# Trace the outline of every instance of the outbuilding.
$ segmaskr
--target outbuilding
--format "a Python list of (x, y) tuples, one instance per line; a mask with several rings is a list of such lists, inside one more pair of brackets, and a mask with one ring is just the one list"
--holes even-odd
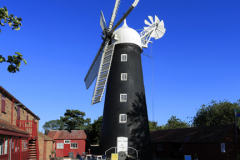
[(194, 155), (197, 154), (199, 160), (214, 160), (212, 159), (221, 160), (234, 160), (240, 152), (240, 132), (237, 127), (237, 143), (236, 140), (236, 132), (234, 124), (227, 124), (229, 125), (208, 126), (202, 127), (198, 127), (179, 129), (174, 129), (153, 131), (150, 133), (151, 137), (151, 141), (153, 153), (156, 157), (160, 157), (183, 158), (183, 155), (191, 155), (193, 160)]
[(88, 137), (88, 131), (82, 130), (70, 130), (72, 131), (64, 130), (50, 130), (47, 136), (54, 140), (55, 140), (55, 145), (56, 157), (67, 157), (69, 156), (69, 152), (72, 152), (73, 156), (74, 157), (78, 156), (76, 155), (78, 154), (82, 155), (83, 152), (88, 152), (88, 150), (90, 147), (90, 145)]

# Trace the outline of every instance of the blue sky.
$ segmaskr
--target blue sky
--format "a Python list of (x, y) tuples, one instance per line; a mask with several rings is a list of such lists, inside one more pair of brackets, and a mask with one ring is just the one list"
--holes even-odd
[[(157, 15), (160, 20), (164, 20), (166, 31), (165, 35), (159, 40), (152, 39), (153, 43), (149, 45), (149, 49), (144, 49), (143, 53), (154, 56), (154, 62), (142, 54), (142, 62), (149, 120), (154, 120), (160, 124), (166, 124), (168, 119), (173, 115), (182, 120), (189, 121), (188, 117), (193, 117), (202, 104), (206, 104), (213, 100), (227, 100), (235, 103), (239, 98), (240, 85), (239, 81), (240, 77), (240, 44), (240, 20), (240, 0), (200, 0), (140, 0), (138, 5), (127, 18), (127, 25), (134, 29), (141, 29), (145, 26), (144, 21), (148, 15)], [(93, 92), (93, 86), (86, 90), (84, 82), (84, 78), (101, 43), (100, 13), (102, 9), (108, 24), (116, 0), (97, 0), (92, 1), (74, 0), (1, 0), (0, 7), (6, 6), (11, 14), (22, 17), (22, 26), (20, 31), (12, 31), (10, 27), (1, 27), (2, 31), (0, 35), (1, 56), (13, 55), (15, 51), (22, 53), (29, 64), (21, 66), (20, 72), (13, 74), (6, 72), (7, 64), (0, 64), (0, 84), (34, 113), (40, 117), (40, 132), (43, 124), (47, 121), (61, 118), (67, 109), (77, 109), (86, 113), (86, 118), (96, 119), (103, 114), (104, 101), (91, 107), (91, 100)], [(118, 21), (134, 0), (122, 0), (115, 22)]]

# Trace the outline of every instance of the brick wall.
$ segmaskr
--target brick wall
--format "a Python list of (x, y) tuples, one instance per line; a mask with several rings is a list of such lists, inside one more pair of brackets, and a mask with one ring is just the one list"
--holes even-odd
[(49, 160), (49, 155), (53, 156), (52, 155), (52, 152), (51, 154), (53, 142), (51, 141), (45, 141), (46, 143), (46, 156), (45, 154), (46, 159), (44, 160)]
[(40, 132), (38, 132), (39, 148), (40, 152), (39, 154), (40, 156), (39, 160), (47, 160), (51, 159), (49, 157), (50, 154), (52, 157), (52, 153), (51, 153), (53, 149), (53, 145), (54, 145), (52, 140), (46, 139), (44, 136), (48, 137)]
[[(5, 113), (1, 112), (2, 102), (1, 104), (2, 97), (2, 93), (0, 93), (0, 119), (2, 119), (11, 123), (12, 111), (12, 102), (10, 98), (9, 97), (5, 97), (5, 111), (6, 111)], [(27, 120), (27, 114), (28, 116), (28, 120), (34, 120), (34, 119), (35, 117), (30, 113), (26, 110), (20, 107), (20, 120)], [(17, 112), (18, 106), (14, 105), (13, 108), (13, 124), (16, 125), (17, 116)], [(38, 120), (35, 120), (37, 123), (37, 131), (39, 128), (39, 124)]]
[(39, 152), (39, 160), (43, 160), (44, 144), (44, 139), (40, 136), (38, 134), (38, 138)]
[(0, 119), (2, 119), (11, 123), (11, 112), (12, 114), (11, 109), (11, 103), (12, 103), (6, 96), (5, 101), (5, 109), (6, 113), (1, 112), (2, 105), (1, 107), (2, 103), (1, 104), (2, 99), (2, 95), (0, 92)]

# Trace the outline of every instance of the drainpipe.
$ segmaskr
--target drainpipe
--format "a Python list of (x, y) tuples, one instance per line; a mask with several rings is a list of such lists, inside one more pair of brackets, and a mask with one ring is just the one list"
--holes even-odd
[(12, 109), (11, 113), (12, 111), (11, 120), (12, 125), (13, 123), (13, 105), (15, 100), (13, 98), (12, 103)]
[(22, 156), (22, 137), (20, 137), (20, 143), (19, 141), (20, 145), (20, 156), (19, 160), (21, 160)]

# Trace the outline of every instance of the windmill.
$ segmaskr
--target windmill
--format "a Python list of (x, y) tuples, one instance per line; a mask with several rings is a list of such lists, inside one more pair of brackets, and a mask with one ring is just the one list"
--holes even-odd
[[(115, 152), (120, 153), (124, 153), (130, 157), (133, 157), (143, 159), (151, 159), (150, 138), (145, 93), (142, 70), (141, 59), (142, 48), (146, 48), (152, 37), (159, 40), (165, 33), (164, 23), (155, 16), (155, 21), (152, 16), (148, 16), (150, 23), (146, 20), (143, 22), (147, 25), (140, 34), (133, 29), (127, 26), (125, 19), (136, 6), (140, 0), (135, 0), (128, 10), (120, 19), (114, 27), (113, 25), (120, 2), (120, 0), (116, 0), (109, 26), (107, 27), (103, 13), (100, 14), (100, 24), (103, 31), (103, 41), (90, 67), (84, 80), (87, 90), (96, 78), (96, 82), (92, 99), (92, 105), (101, 102), (106, 87), (106, 92), (100, 141), (100, 153), (108, 155)], [(117, 27), (124, 21), (123, 26), (117, 29)]]

